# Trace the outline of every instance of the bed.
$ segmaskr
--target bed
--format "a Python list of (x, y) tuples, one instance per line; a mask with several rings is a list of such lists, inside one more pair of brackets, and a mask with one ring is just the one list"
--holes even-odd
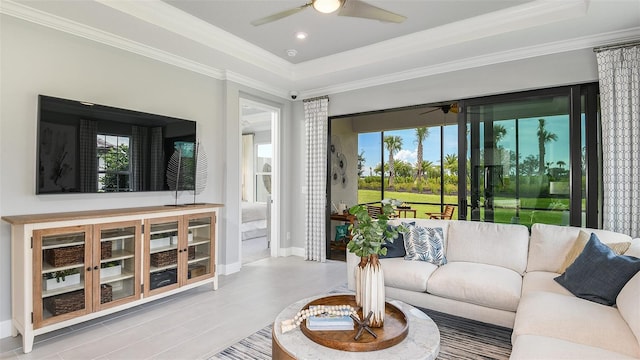
[(266, 203), (258, 203), (244, 202), (243, 200), (242, 205), (242, 225), (241, 223), (242, 241), (260, 237), (268, 237), (268, 213)]

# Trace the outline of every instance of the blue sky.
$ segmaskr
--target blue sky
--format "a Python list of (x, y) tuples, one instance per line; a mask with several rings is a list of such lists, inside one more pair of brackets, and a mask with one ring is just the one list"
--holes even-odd
[[(547, 144), (545, 162), (551, 162), (564, 161), (568, 166), (569, 162), (569, 125), (568, 116), (546, 116), (546, 130), (557, 135), (558, 140)], [(538, 156), (538, 141), (537, 137), (538, 117), (534, 118), (518, 120), (519, 128), (519, 137), (521, 161), (530, 154)], [(369, 167), (374, 168), (379, 164), (381, 143), (380, 132), (359, 134), (358, 143), (359, 152), (364, 151), (365, 163), (365, 174), (369, 175)], [(403, 145), (402, 150), (393, 157), (414, 164), (417, 160), (417, 144), (415, 136), (415, 129), (385, 131), (385, 136), (401, 136)], [(440, 164), (440, 127), (432, 127), (428, 136), (423, 145), (424, 159), (436, 164)], [(457, 125), (444, 127), (444, 154), (458, 154), (458, 142)], [(495, 121), (507, 129), (507, 134), (499, 144), (506, 149), (515, 151), (515, 120)], [(388, 160), (388, 154), (385, 148), (384, 160)]]

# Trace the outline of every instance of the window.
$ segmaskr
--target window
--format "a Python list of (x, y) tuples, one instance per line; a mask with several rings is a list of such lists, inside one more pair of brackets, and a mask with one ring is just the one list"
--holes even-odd
[(113, 192), (130, 191), (130, 177), (131, 177), (129, 144), (130, 140), (129, 137), (116, 135), (98, 134), (97, 139), (98, 175), (98, 192)]

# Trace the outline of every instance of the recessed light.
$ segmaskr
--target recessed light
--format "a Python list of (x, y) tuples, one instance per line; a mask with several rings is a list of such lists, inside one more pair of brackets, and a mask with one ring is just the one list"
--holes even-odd
[(287, 49), (287, 55), (290, 57), (295, 57), (297, 54), (297, 50), (293, 49), (289, 49), (288, 51)]
[(296, 38), (301, 40), (306, 39), (308, 35), (306, 34), (308, 33), (302, 32), (297, 32), (295, 35)]
[(94, 106), (94, 104), (89, 102), (80, 102), (80, 104), (87, 106)]

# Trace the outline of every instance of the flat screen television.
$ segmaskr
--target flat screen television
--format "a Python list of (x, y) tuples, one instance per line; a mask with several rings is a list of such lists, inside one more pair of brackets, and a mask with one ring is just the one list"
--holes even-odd
[(172, 155), (179, 149), (182, 158), (192, 157), (196, 141), (196, 122), (188, 120), (112, 107), (85, 102), (40, 95), (38, 114), (36, 189), (37, 194), (158, 191), (170, 190), (166, 178), (167, 165)]

